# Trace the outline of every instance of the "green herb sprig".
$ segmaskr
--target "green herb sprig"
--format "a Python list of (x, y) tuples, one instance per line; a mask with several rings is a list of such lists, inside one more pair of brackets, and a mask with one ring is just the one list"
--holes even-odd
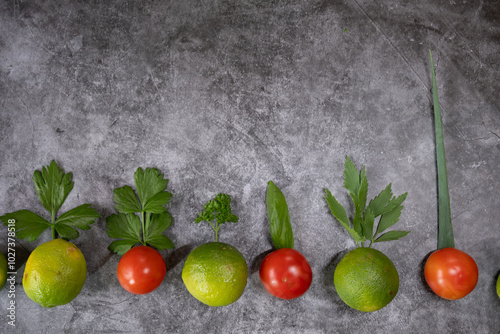
[(163, 233), (172, 223), (172, 217), (165, 207), (169, 202), (172, 194), (166, 191), (168, 179), (164, 179), (163, 175), (156, 168), (147, 168), (144, 170), (139, 167), (135, 173), (134, 178), (137, 194), (131, 187), (126, 185), (120, 188), (114, 189), (114, 196), (115, 208), (119, 214), (113, 214), (106, 218), (107, 233), (109, 237), (119, 239), (112, 242), (109, 246), (110, 250), (120, 255), (124, 254), (135, 245), (139, 243), (146, 246), (151, 246), (161, 250), (175, 248), (173, 242)]
[(279, 188), (271, 181), (269, 181), (266, 196), (266, 201), (271, 238), (276, 249), (285, 248), (294, 248), (294, 237), (291, 225), (288, 207), (285, 197)]
[(24, 239), (30, 242), (35, 241), (46, 230), (50, 228), (52, 235), (52, 239), (56, 239), (58, 236), (64, 239), (69, 240), (78, 238), (79, 234), (77, 228), (83, 230), (89, 230), (91, 226), (100, 216), (89, 204), (84, 204), (74, 208), (58, 216), (59, 210), (73, 188), (74, 184), (71, 173), (65, 173), (54, 160), (48, 166), (44, 166), (41, 171), (37, 170), (34, 172), (33, 179), (35, 186), (35, 190), (40, 202), (50, 215), (50, 221), (29, 210), (21, 210), (3, 215), (0, 218), (4, 225), (8, 226), (8, 220), (15, 220), (15, 226), (16, 238)]
[[(222, 225), (227, 222), (231, 222), (236, 223), (240, 219), (235, 215), (231, 213), (231, 198), (228, 194), (218, 193), (214, 199), (210, 200), (204, 205), (204, 209), (198, 216), (195, 220), (195, 223), (199, 223), (202, 221), (207, 221), (212, 227), (215, 232), (215, 242), (219, 241), (218, 240), (218, 231)], [(215, 220), (215, 224), (212, 223), (212, 220)]]
[[(370, 241), (369, 248), (374, 243), (399, 239), (410, 233), (410, 231), (389, 231), (379, 236), (379, 234), (385, 231), (399, 221), (403, 206), (401, 205), (407, 196), (407, 192), (399, 196), (393, 196), (390, 184), (366, 206), (368, 189), (368, 183), (364, 166), (360, 173), (347, 155), (345, 163), (344, 178), (344, 186), (349, 192), (351, 198), (354, 204), (355, 212), (352, 222), (352, 226), (344, 208), (331, 193), (328, 189), (324, 189), (326, 193), (325, 198), (328, 204), (332, 214), (350, 234), (358, 247), (364, 247), (364, 241)], [(374, 227), (375, 219), (380, 216), (380, 219), (374, 234)]]

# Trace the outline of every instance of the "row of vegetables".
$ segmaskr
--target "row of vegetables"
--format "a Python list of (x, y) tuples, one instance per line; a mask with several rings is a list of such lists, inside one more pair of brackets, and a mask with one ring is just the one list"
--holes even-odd
[[(79, 237), (79, 230), (88, 230), (101, 215), (87, 203), (59, 215), (59, 210), (73, 188), (72, 173), (66, 173), (54, 162), (34, 172), (33, 179), (38, 198), (50, 216), (50, 221), (26, 209), (2, 215), (0, 219), (9, 230), (9, 235), (34, 242), (45, 230), (51, 230), (53, 240), (37, 247), (27, 260), (23, 277), (24, 289), (29, 298), (45, 307), (52, 307), (69, 303), (77, 296), (83, 287), (86, 276), (86, 262), (79, 249), (68, 241)], [(359, 171), (348, 156), (345, 161), (344, 185), (353, 202), (353, 216), (349, 217), (346, 210), (329, 190), (325, 188), (325, 199), (333, 216), (347, 230), (357, 247), (345, 255), (336, 267), (334, 275), (335, 288), (341, 299), (352, 308), (366, 312), (379, 310), (393, 300), (399, 290), (399, 277), (395, 266), (387, 256), (372, 247), (375, 243), (400, 239), (411, 232), (390, 230), (399, 220), (407, 193), (394, 197), (390, 184), (374, 198), (367, 202), (368, 184), (365, 167)], [(174, 249), (174, 243), (163, 233), (172, 223), (172, 217), (166, 208), (172, 196), (167, 190), (168, 180), (155, 168), (138, 168), (134, 175), (135, 189), (127, 185), (114, 190), (115, 213), (106, 218), (107, 235), (115, 240), (109, 246), (110, 250), (122, 256), (117, 267), (118, 280), (123, 288), (133, 294), (144, 294), (152, 292), (160, 286), (166, 273), (165, 261), (158, 250)], [(226, 306), (238, 300), (246, 287), (248, 271), (245, 259), (235, 247), (218, 241), (218, 233), (221, 226), (228, 222), (236, 223), (239, 219), (231, 210), (231, 197), (226, 194), (219, 194), (205, 204), (194, 223), (208, 222), (214, 230), (215, 241), (198, 247), (189, 254), (183, 267), (182, 278), (187, 290), (196, 298), (209, 306)], [(441, 116), (434, 70), (432, 65), (433, 95), (435, 116), (439, 206), (438, 237), (438, 250), (432, 253), (426, 261), (424, 272), (426, 282), (435, 293), (445, 299), (457, 299), (465, 297), (475, 288), (478, 280), (478, 267), (471, 256), (455, 248), (452, 228)], [(282, 191), (270, 180), (267, 189), (266, 200), (270, 233), (275, 250), (266, 256), (261, 263), (259, 274), (263, 286), (270, 294), (283, 299), (293, 299), (305, 294), (311, 284), (313, 275), (310, 264), (301, 253), (294, 249), (294, 237), (287, 203)], [(2, 254), (0, 258), (0, 270), (5, 273), (12, 270)], [(500, 290), (500, 279), (496, 290)]]

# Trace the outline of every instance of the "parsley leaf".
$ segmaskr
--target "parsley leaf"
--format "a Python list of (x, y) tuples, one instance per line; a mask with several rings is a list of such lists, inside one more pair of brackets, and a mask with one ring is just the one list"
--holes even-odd
[(60, 237), (67, 240), (75, 239), (80, 235), (77, 229), (87, 230), (91, 228), (90, 225), (94, 223), (100, 216), (89, 204), (84, 204), (68, 211), (57, 218), (58, 211), (73, 188), (74, 184), (71, 173), (65, 173), (54, 160), (48, 166), (42, 167), (41, 171), (36, 170), (33, 175), (33, 179), (35, 186), (35, 190), (41, 203), (51, 216), (50, 222), (37, 214), (27, 210), (21, 210), (1, 216), (0, 219), (7, 227), (9, 219), (15, 220), (15, 229), (17, 238), (29, 241), (35, 241), (43, 232), (49, 228), (52, 230), (52, 238)]
[(350, 227), (350, 223), (345, 210), (342, 206), (331, 193), (328, 189), (324, 189), (326, 193), (325, 198), (328, 204), (332, 214), (342, 225), (349, 233), (356, 243), (358, 242), (362, 242), (366, 240), (366, 238), (360, 236), (354, 229)]
[(55, 224), (57, 233), (63, 238), (71, 239), (75, 239), (79, 236), (79, 232), (74, 228), (78, 228), (82, 230), (87, 230), (91, 228), (90, 224), (94, 223), (100, 216), (89, 204), (84, 204), (68, 211), (63, 214), (57, 219)]
[(123, 186), (123, 187), (115, 189), (113, 193), (114, 195), (115, 208), (118, 212), (125, 213), (132, 213), (141, 212), (141, 206), (133, 189), (129, 186)]
[[(377, 238), (378, 234), (383, 232), (398, 222), (403, 208), (402, 203), (406, 199), (408, 192), (397, 197), (393, 197), (390, 183), (379, 195), (370, 201), (368, 207), (366, 207), (368, 188), (368, 183), (365, 170), (365, 166), (359, 173), (349, 157), (346, 156), (344, 176), (344, 187), (348, 190), (354, 205), (355, 213), (352, 222), (352, 227), (345, 210), (328, 189), (324, 189), (326, 193), (325, 198), (330, 208), (332, 214), (348, 232), (354, 240), (357, 246), (364, 246), (364, 241), (370, 240), (369, 248), (375, 242), (379, 242), (399, 239), (407, 235), (411, 231), (391, 231), (384, 234)], [(381, 215), (375, 234), (373, 234), (375, 219)]]
[(165, 207), (169, 202), (172, 194), (166, 191), (168, 181), (156, 168), (147, 168), (144, 170), (139, 167), (134, 175), (134, 179), (137, 193), (128, 185), (118, 188), (114, 190), (114, 196), (115, 208), (119, 214), (113, 214), (106, 218), (107, 233), (109, 237), (119, 239), (114, 241), (109, 245), (109, 249), (117, 254), (122, 255), (138, 243), (151, 246), (161, 250), (173, 248), (175, 247), (172, 241), (166, 236), (162, 234), (172, 223), (172, 218)]
[[(148, 206), (148, 202), (154, 197), (160, 193), (164, 192), (167, 189), (168, 179), (164, 179), (162, 174), (160, 174), (158, 170), (153, 168), (148, 168), (144, 171), (139, 167), (134, 175), (134, 178), (138, 195), (144, 209)], [(168, 202), (168, 198), (165, 203), (159, 205), (166, 205)]]
[(16, 222), (15, 224), (16, 238), (25, 239), (30, 242), (35, 241), (46, 229), (50, 228), (51, 224), (47, 220), (32, 212), (28, 210), (21, 210), (11, 213), (7, 213), (0, 218), (0, 220), (4, 222), (4, 225), (7, 225), (7, 222), (12, 219)]
[(52, 214), (56, 214), (62, 205), (68, 195), (73, 188), (74, 184), (71, 179), (72, 177), (71, 173), (64, 174), (64, 171), (58, 167), (57, 163), (53, 160), (49, 166), (43, 167), (41, 172), (37, 170), (34, 172), (33, 179), (35, 185), (35, 189), (38, 197), (43, 206)]
[[(207, 221), (211, 225), (215, 232), (215, 242), (219, 241), (218, 240), (218, 231), (221, 225), (227, 222), (237, 223), (239, 218), (235, 215), (231, 213), (231, 198), (228, 194), (219, 193), (213, 199), (209, 201), (204, 205), (204, 209), (198, 216), (195, 220), (195, 223), (198, 223), (202, 221)], [(215, 219), (215, 226), (211, 221)]]
[(158, 249), (161, 250), (174, 248), (175, 247), (172, 241), (166, 236), (161, 233), (168, 228), (172, 223), (172, 218), (169, 212), (165, 211), (165, 212), (158, 214), (152, 214), (150, 223), (146, 227), (144, 235), (145, 242)]
[(107, 217), (106, 222), (107, 233), (109, 237), (123, 240), (113, 241), (109, 247), (109, 249), (120, 255), (124, 254), (137, 243), (142, 243), (141, 236), (141, 222), (138, 216), (134, 214), (129, 214), (120, 213), (116, 214), (113, 214)]

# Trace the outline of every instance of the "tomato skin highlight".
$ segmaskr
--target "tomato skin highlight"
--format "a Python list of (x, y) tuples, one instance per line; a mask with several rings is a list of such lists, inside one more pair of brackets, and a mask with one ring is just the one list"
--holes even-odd
[(312, 270), (306, 258), (299, 252), (293, 249), (287, 248), (281, 248), (271, 253), (265, 257), (260, 267), (259, 274), (262, 283), (265, 289), (272, 295), (282, 299), (292, 299), (302, 296), (309, 288), (312, 281)]
[(427, 260), (424, 269), (424, 273), (426, 281), (430, 288), (440, 297), (450, 300), (454, 300), (462, 298), (472, 292), (476, 285), (478, 280), (478, 268), (476, 263), (471, 256), (464, 252), (454, 248), (448, 247), (436, 251), (431, 254)]
[(132, 248), (123, 255), (119, 262), (117, 269), (117, 277), (122, 287), (126, 290), (131, 293), (140, 295), (149, 293), (156, 289), (162, 282), (166, 273), (166, 265), (164, 260), (160, 253), (153, 248), (146, 246), (138, 246)]

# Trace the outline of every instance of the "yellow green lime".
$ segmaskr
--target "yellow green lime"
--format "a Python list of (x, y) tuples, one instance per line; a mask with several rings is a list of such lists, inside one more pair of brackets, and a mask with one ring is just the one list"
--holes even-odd
[(28, 297), (37, 303), (44, 307), (52, 307), (66, 304), (72, 301), (80, 292), (85, 282), (87, 270), (85, 258), (79, 249), (73, 243), (60, 239), (55, 239), (38, 246), (31, 254), (27, 260), (23, 277), (23, 283), (24, 289)]
[(500, 274), (497, 280), (496, 289), (496, 291), (498, 296), (500, 299)]
[(246, 261), (240, 252), (232, 246), (221, 242), (210, 242), (202, 245), (193, 250), (188, 256), (185, 262), (182, 273), (182, 278), (185, 285), (189, 292), (197, 299), (203, 303), (210, 306), (226, 306), (238, 300), (243, 293), (247, 283), (248, 271)]
[(378, 310), (386, 306), (397, 294), (399, 287), (399, 275), (394, 265), (390, 259), (381, 252), (372, 248), (356, 248), (344, 256), (337, 266), (334, 273), (334, 283), (336, 291), (342, 300), (350, 307), (363, 312), (370, 312)]
[(1, 251), (0, 253), (0, 290), (3, 288), (6, 282), (7, 278), (7, 261), (3, 253)]

